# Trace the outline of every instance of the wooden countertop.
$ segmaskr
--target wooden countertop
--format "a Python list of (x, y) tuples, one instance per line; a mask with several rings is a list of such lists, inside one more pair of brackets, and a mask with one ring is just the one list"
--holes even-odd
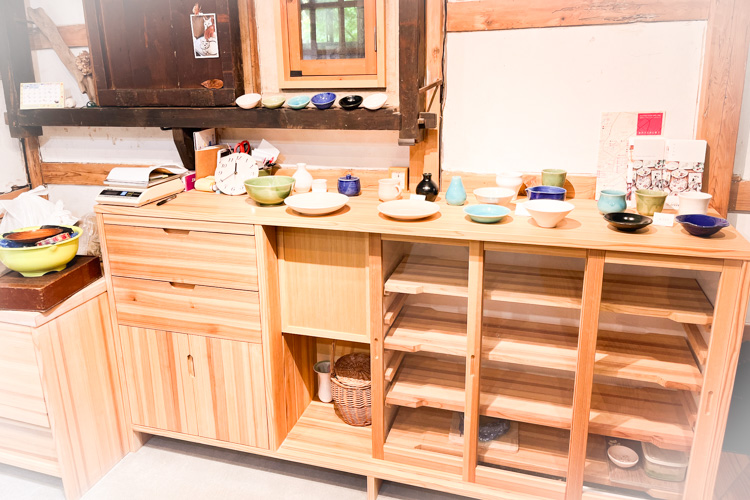
[[(692, 237), (678, 223), (673, 227), (658, 227), (653, 225), (634, 233), (620, 232), (609, 226), (599, 213), (594, 200), (574, 199), (569, 201), (577, 207), (558, 227), (551, 229), (538, 227), (530, 217), (516, 216), (513, 212), (499, 224), (481, 224), (472, 222), (463, 211), (463, 207), (449, 206), (440, 198), (438, 202), (441, 212), (421, 221), (398, 221), (387, 218), (377, 211), (378, 201), (376, 192), (365, 192), (360, 196), (351, 199), (348, 205), (334, 214), (323, 216), (301, 216), (284, 205), (267, 207), (258, 205), (246, 196), (233, 197), (193, 190), (179, 194), (177, 198), (161, 206), (150, 204), (137, 208), (102, 205), (95, 206), (96, 213), (215, 222), (310, 228), (460, 240), (472, 240), (583, 249), (593, 249), (723, 259), (750, 260), (750, 244), (732, 226), (709, 238)], [(467, 204), (475, 203), (473, 195), (469, 193)]]

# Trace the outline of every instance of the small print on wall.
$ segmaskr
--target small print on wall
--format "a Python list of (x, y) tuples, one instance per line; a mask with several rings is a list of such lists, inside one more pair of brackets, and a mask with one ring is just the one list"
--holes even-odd
[(198, 4), (191, 15), (191, 22), (194, 52), (195, 58), (218, 58), (219, 54), (217, 33), (216, 26), (216, 14), (203, 14), (199, 9)]

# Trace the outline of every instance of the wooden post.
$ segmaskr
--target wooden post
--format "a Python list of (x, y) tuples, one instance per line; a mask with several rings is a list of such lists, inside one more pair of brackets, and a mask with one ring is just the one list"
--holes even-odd
[(605, 252), (598, 250), (588, 250), (584, 277), (578, 341), (578, 351), (574, 387), (566, 488), (566, 500), (581, 499), (587, 446), (594, 369), (605, 258)]
[(424, 0), (400, 0), (399, 5), (399, 105), (401, 116), (401, 126), (399, 140), (400, 145), (412, 145), (422, 140), (424, 129), (420, 129), (418, 124), (419, 112), (424, 110), (424, 94), (418, 91), (424, 82), (425, 66), (425, 8)]
[(257, 26), (255, 16), (255, 0), (239, 0), (239, 21), (241, 36), (242, 64), (243, 72), (244, 88), (246, 93), (260, 93), (260, 72), (257, 37)]
[(195, 149), (193, 135), (194, 129), (176, 128), (172, 128), (173, 140), (185, 168), (189, 170), (195, 170)]
[(372, 410), (372, 452), (373, 458), (382, 459), (384, 455), (384, 444), (386, 435), (385, 408), (385, 375), (383, 338), (384, 334), (383, 319), (383, 305), (384, 289), (382, 265), (382, 243), (380, 234), (370, 233), (369, 238), (368, 263), (368, 313), (370, 335)]
[(743, 335), (744, 323), (750, 291), (750, 269), (747, 262), (726, 261), (720, 278), (714, 310), (714, 321), (712, 327), (702, 390), (685, 486), (685, 500), (712, 498), (721, 454), (726, 424)]
[(378, 497), (379, 491), (382, 484), (382, 480), (378, 478), (371, 476), (367, 476), (367, 500), (376, 500)]
[(44, 184), (44, 181), (42, 169), (42, 160), (40, 150), (39, 138), (36, 136), (32, 136), (22, 139), (27, 170), (28, 179), (33, 188)]
[(707, 38), (698, 117), (697, 138), (706, 140), (708, 144), (704, 185), (712, 196), (711, 205), (725, 218), (728, 210), (745, 75), (745, 70), (750, 39), (750, 3), (746, 0), (711, 0), (709, 12)]
[(482, 334), (484, 287), (484, 243), (480, 241), (470, 241), (468, 288), (469, 292), (467, 314), (467, 351), (466, 364), (464, 417), (463, 480), (469, 482), (474, 482), (476, 477), (478, 434), (480, 411), (479, 413), (481, 370)]

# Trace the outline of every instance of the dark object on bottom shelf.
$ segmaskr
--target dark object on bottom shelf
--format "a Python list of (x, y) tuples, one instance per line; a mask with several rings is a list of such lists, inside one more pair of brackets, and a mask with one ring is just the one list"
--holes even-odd
[(725, 437), (723, 445), (723, 451), (741, 454), (750, 455), (750, 432), (748, 432), (748, 422), (750, 422), (750, 342), (742, 342), (738, 365), (735, 377), (734, 386), (727, 422)]
[[(485, 416), (480, 416), (478, 434), (478, 440), (481, 442), (489, 442), (507, 433), (510, 428), (510, 423), (508, 420)], [(460, 417), (459, 430), (462, 435), (464, 432), (464, 414), (461, 412)]]
[(416, 194), (425, 196), (426, 201), (435, 201), (439, 192), (437, 184), (431, 179), (432, 175), (431, 173), (424, 173), (423, 178), (417, 185), (415, 189)]
[(96, 257), (84, 256), (76, 256), (68, 264), (64, 270), (32, 278), (24, 277), (14, 271), (0, 277), (0, 310), (7, 310), (45, 311), (55, 306), (102, 276), (100, 259)]
[(631, 232), (646, 227), (652, 223), (652, 219), (649, 217), (637, 214), (622, 212), (604, 214), (604, 219), (617, 229), (622, 231)]
[(360, 106), (363, 101), (362, 97), (358, 95), (351, 95), (343, 98), (339, 100), (339, 104), (341, 108), (347, 110), (351, 110), (355, 109)]

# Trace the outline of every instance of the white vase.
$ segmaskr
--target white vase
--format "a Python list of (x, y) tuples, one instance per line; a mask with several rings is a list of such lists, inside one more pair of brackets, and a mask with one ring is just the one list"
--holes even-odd
[(294, 193), (306, 193), (310, 191), (312, 185), (313, 179), (312, 175), (307, 171), (305, 163), (298, 163), (296, 172), (292, 175), (295, 180), (294, 189)]
[(320, 361), (314, 365), (314, 370), (318, 376), (318, 396), (321, 402), (328, 403), (332, 401), (330, 364), (330, 361)]

